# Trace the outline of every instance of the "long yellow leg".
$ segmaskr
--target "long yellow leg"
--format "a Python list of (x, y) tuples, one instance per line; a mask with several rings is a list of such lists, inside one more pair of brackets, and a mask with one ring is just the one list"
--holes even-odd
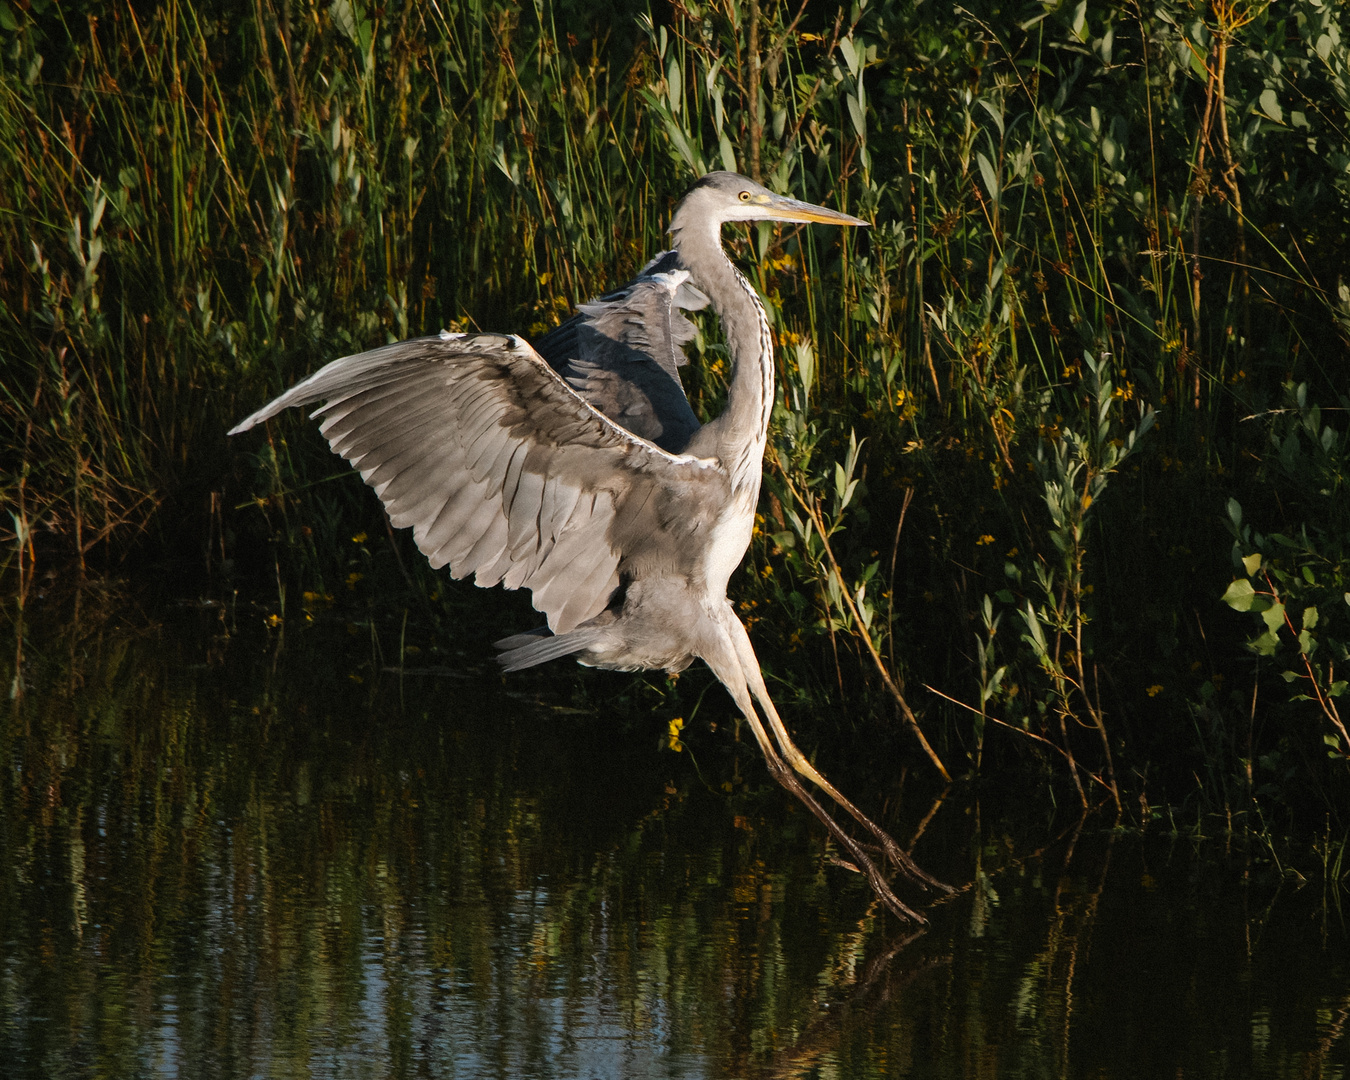
[(766, 717), (782, 755), (795, 771), (811, 781), (827, 794), (875, 837), (888, 857), (897, 868), (923, 886), (949, 892), (950, 888), (922, 870), (888, 833), (873, 822), (827, 780), (810, 762), (792, 740), (768, 693), (760, 666), (745, 628), (738, 618), (728, 609), (728, 635), (732, 640), (750, 690)]
[[(721, 643), (725, 649), (713, 650), (716, 655), (705, 655), (704, 659), (729, 692), (751, 726), (769, 769), (775, 780), (790, 791), (822, 822), (833, 837), (848, 853), (856, 868), (866, 876), (874, 892), (897, 917), (923, 924), (927, 920), (899, 900), (876, 865), (854, 838), (846, 833), (802, 785), (779, 753), (757, 714), (747, 682), (745, 669), (735, 645), (734, 636), (727, 634)], [(793, 745), (792, 750), (801, 756)], [(741, 625), (732, 617), (737, 626)]]

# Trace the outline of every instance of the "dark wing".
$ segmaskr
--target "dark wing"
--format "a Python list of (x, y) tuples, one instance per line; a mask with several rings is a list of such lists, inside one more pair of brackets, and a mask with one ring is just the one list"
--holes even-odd
[(589, 403), (629, 431), (672, 452), (682, 449), (700, 425), (687, 400), (676, 369), (687, 362), (682, 347), (697, 334), (694, 325), (679, 312), (707, 306), (709, 298), (688, 283), (688, 272), (679, 268), (675, 252), (664, 252), (646, 265), (635, 279), (621, 289), (579, 306), (577, 314), (536, 343), (537, 352)]
[(237, 434), (291, 406), (325, 402), (314, 414), (332, 449), (353, 465), (384, 503), (394, 527), (413, 527), (416, 544), (436, 568), (448, 563), (456, 578), (474, 574), (477, 585), (528, 589), (554, 632), (561, 635), (604, 610), (624, 574), (649, 562), (672, 568), (694, 561), (699, 546), (690, 542), (700, 523), (715, 518), (727, 491), (726, 475), (718, 462), (669, 453), (619, 427), (585, 402), (524, 340), (513, 336), (445, 334), (417, 339), (334, 361), (231, 429)]

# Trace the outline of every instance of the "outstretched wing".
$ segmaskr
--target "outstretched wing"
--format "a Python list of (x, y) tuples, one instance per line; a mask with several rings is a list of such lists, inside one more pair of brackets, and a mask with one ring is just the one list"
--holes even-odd
[(703, 499), (714, 514), (726, 489), (726, 474), (718, 462), (667, 452), (624, 429), (585, 402), (526, 342), (516, 336), (445, 334), (411, 340), (332, 362), (236, 426), (230, 434), (241, 432), (291, 406), (325, 402), (314, 414), (331, 448), (354, 466), (383, 502), (395, 527), (412, 527), (416, 543), (435, 568), (448, 564), (456, 578), (474, 574), (477, 585), (528, 588), (554, 633), (563, 634), (604, 610), (627, 567), (653, 560), (672, 569), (691, 559), (691, 536), (708, 516), (697, 512)]
[(687, 362), (682, 347), (694, 338), (696, 329), (680, 310), (698, 310), (710, 303), (707, 297), (688, 282), (688, 272), (679, 268), (676, 252), (664, 252), (651, 261), (625, 287), (579, 306), (578, 313), (536, 343), (536, 350), (588, 403), (631, 432), (669, 451), (681, 450), (700, 426), (683, 391), (677, 368)]

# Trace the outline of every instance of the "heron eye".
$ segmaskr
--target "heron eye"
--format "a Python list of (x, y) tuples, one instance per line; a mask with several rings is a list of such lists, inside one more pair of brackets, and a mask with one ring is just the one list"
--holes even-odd
[(742, 190), (739, 194), (740, 201), (744, 202), (748, 202), (751, 197), (751, 192)]

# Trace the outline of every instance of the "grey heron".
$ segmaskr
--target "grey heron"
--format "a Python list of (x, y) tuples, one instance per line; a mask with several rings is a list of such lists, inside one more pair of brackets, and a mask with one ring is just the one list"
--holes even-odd
[[(508, 672), (569, 655), (588, 665), (617, 670), (661, 669), (677, 673), (701, 658), (724, 685), (751, 727), (772, 775), (821, 821), (884, 903), (901, 919), (926, 921), (898, 899), (868, 849), (920, 886), (945, 889), (824, 777), (797, 748), (771, 699), (748, 634), (726, 597), (727, 584), (750, 545), (774, 393), (773, 349), (769, 323), (758, 295), (721, 247), (723, 223), (762, 220), (864, 226), (862, 219), (773, 193), (741, 175), (716, 171), (700, 178), (677, 206), (670, 227), (672, 250), (656, 258), (629, 286), (589, 304), (535, 347), (518, 335), (440, 333), (335, 360), (238, 424), (230, 434), (242, 432), (290, 407), (323, 403), (313, 414), (332, 450), (350, 463), (381, 500), (394, 527), (409, 527), (430, 564), (485, 587), (528, 588), (548, 627), (497, 642)], [(710, 303), (719, 318), (732, 363), (725, 410), (701, 425), (685, 397), (676, 368), (694, 328), (680, 312)], [(828, 812), (800, 780), (810, 780), (872, 835), (866, 848)]]

